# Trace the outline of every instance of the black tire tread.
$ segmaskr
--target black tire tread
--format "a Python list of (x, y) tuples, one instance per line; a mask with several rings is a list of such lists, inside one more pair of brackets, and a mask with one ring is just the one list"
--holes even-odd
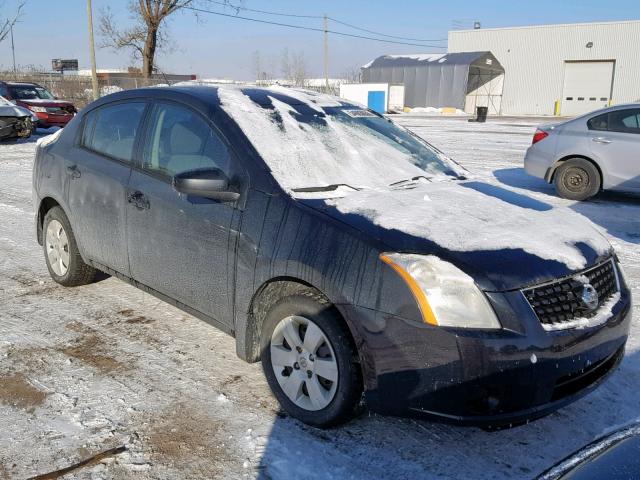
[[(562, 198), (579, 201), (586, 200), (598, 194), (601, 188), (602, 180), (600, 173), (595, 165), (590, 161), (584, 158), (578, 157), (574, 157), (566, 160), (558, 167), (554, 175), (554, 183), (556, 191)], [(564, 187), (561, 180), (565, 170), (573, 166), (581, 167), (589, 174), (590, 186), (580, 193), (570, 191)]]

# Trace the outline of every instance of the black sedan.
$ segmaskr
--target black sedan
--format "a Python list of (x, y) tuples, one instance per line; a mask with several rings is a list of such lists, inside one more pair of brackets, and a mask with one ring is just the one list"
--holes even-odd
[(70, 287), (90, 283), (98, 270), (114, 275), (212, 324), (235, 337), (238, 355), (249, 363), (261, 360), (268, 383), (286, 412), (308, 424), (325, 427), (351, 419), (363, 397), (373, 411), (498, 427), (539, 417), (582, 396), (597, 386), (621, 362), (629, 329), (631, 297), (615, 253), (603, 235), (584, 218), (472, 175), (426, 142), (374, 112), (332, 96), (283, 88), (181, 86), (127, 91), (104, 97), (85, 108), (63, 131), (39, 144), (33, 174), (37, 234), (50, 274), (56, 282)]

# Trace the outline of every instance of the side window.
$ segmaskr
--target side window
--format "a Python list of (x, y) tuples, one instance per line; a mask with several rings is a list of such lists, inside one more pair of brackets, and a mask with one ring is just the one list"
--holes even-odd
[(146, 104), (142, 102), (131, 102), (101, 107), (89, 113), (85, 117), (81, 141), (81, 145), (90, 150), (120, 160), (128, 162), (132, 161), (133, 151), (136, 136)]
[(640, 109), (629, 109), (625, 110), (614, 111), (610, 113), (609, 122), (609, 130), (617, 132), (640, 134)]
[(595, 130), (604, 131), (608, 130), (609, 113), (601, 115), (592, 118), (588, 120), (587, 125), (589, 130)]
[(155, 105), (152, 112), (149, 130), (148, 140), (143, 153), (143, 165), (145, 169), (157, 172), (171, 177), (177, 174), (192, 170), (211, 168), (217, 168), (223, 171), (227, 176), (231, 176), (230, 171), (231, 163), (229, 150), (217, 134), (201, 116), (188, 108), (176, 105), (159, 103)]
[(4, 97), (5, 99), (8, 98), (9, 94), (8, 88), (4, 85), (2, 84), (0, 84), (0, 96)]

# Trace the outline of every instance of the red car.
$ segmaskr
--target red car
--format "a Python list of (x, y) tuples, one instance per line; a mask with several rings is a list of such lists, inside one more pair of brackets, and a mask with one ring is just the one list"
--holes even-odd
[(38, 118), (38, 127), (47, 128), (55, 126), (64, 127), (76, 114), (77, 110), (72, 103), (65, 101), (56, 99), (47, 89), (37, 84), (30, 83), (5, 82), (0, 81), (0, 95), (20, 106), (28, 109), (34, 113)]

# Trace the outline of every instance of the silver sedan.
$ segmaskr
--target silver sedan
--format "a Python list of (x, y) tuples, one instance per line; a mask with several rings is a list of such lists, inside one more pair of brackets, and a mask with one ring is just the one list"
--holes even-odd
[(527, 173), (554, 184), (560, 197), (576, 200), (585, 200), (604, 190), (632, 192), (640, 192), (640, 102), (601, 109), (565, 122), (539, 126), (524, 159), (524, 166)]

